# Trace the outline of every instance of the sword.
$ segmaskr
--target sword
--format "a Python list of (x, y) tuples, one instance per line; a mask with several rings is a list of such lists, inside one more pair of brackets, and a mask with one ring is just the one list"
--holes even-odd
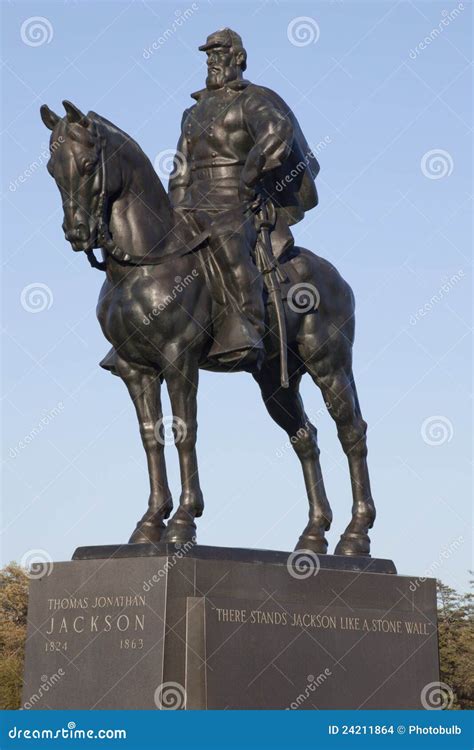
[(274, 258), (271, 245), (270, 232), (274, 225), (274, 221), (269, 218), (268, 209), (266, 203), (262, 202), (259, 207), (258, 216), (258, 229), (261, 241), (257, 243), (257, 264), (262, 275), (270, 298), (273, 303), (276, 314), (278, 330), (280, 361), (280, 379), (281, 387), (288, 388), (289, 384), (287, 357), (287, 336), (285, 315), (280, 285), (286, 278)]

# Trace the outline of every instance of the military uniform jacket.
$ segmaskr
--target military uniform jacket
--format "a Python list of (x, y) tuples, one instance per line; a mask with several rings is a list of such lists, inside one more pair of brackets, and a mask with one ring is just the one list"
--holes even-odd
[(317, 194), (314, 180), (319, 170), (319, 166), (307, 143), (291, 110), (275, 92), (243, 80), (235, 80), (216, 90), (204, 89), (192, 95), (198, 102), (184, 112), (174, 171), (170, 178), (169, 190), (173, 205), (189, 209), (222, 210), (239, 202), (243, 185), (251, 186), (272, 200), (277, 209), (284, 213), (288, 224), (294, 224), (302, 218), (305, 212), (317, 204)]

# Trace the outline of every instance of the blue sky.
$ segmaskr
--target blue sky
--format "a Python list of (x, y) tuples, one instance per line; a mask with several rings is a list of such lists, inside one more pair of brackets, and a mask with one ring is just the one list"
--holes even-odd
[[(145, 508), (148, 494), (146, 467), (132, 406), (122, 382), (97, 367), (108, 348), (94, 315), (102, 278), (64, 241), (59, 193), (44, 166), (48, 134), (38, 115), (43, 101), (60, 113), (63, 98), (100, 113), (134, 136), (152, 160), (176, 145), (182, 112), (190, 103), (189, 93), (204, 86), (204, 55), (196, 50), (210, 32), (228, 24), (241, 34), (248, 52), (247, 78), (275, 89), (293, 108), (311, 146), (320, 143), (319, 204), (294, 231), (299, 243), (332, 261), (353, 288), (357, 303), (355, 375), (364, 415), (369, 424), (369, 464), (378, 516), (372, 535), (374, 556), (393, 558), (401, 574), (421, 575), (427, 570), (457, 588), (465, 588), (470, 560), (471, 289), (469, 264), (471, 240), (471, 5), (453, 2), (206, 2), (25, 2), (3, 2), (3, 167), (2, 171), (3, 249), (3, 445), (2, 562), (24, 559), (33, 550), (44, 550), (53, 560), (68, 559), (78, 545), (125, 542)], [(299, 464), (280, 429), (269, 420), (251, 376), (202, 374), (199, 397), (199, 454), (206, 509), (197, 531), (200, 543), (291, 550), (306, 523), (307, 505)], [(318, 424), (322, 466), (335, 519), (329, 538), (331, 552), (350, 518), (351, 494), (346, 461), (318, 390), (307, 378), (302, 388), (306, 409)], [(174, 447), (166, 449), (174, 502), (180, 497), (178, 467)]]

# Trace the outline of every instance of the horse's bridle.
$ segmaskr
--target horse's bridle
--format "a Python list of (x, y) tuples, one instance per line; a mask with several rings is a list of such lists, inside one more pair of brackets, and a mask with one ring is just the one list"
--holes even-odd
[[(96, 122), (96, 126), (99, 131), (100, 178), (101, 182), (100, 192), (97, 207), (93, 217), (97, 223), (97, 247), (103, 250), (120, 261), (125, 262), (129, 260), (131, 256), (123, 251), (113, 242), (106, 217), (107, 189), (107, 176), (105, 152), (105, 138), (100, 131)], [(102, 262), (96, 259), (93, 249), (86, 251), (86, 255), (92, 267), (102, 271), (106, 271), (106, 259)]]

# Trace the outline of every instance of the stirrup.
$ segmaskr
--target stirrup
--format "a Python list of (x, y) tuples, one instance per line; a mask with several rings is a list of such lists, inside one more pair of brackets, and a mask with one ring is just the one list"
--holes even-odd
[(260, 353), (264, 351), (263, 342), (256, 328), (241, 314), (234, 312), (226, 315), (224, 322), (219, 327), (215, 335), (213, 344), (207, 358), (228, 364), (242, 360), (257, 360)]

